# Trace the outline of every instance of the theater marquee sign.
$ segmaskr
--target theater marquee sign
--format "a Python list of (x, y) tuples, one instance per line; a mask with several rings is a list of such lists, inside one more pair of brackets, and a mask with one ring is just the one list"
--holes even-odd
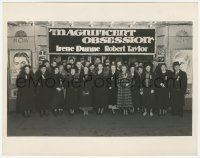
[(139, 54), (150, 55), (155, 53), (155, 29), (106, 29), (84, 28), (49, 28), (49, 53), (52, 54), (80, 54), (78, 53), (85, 54), (100, 54), (98, 53), (105, 54)]

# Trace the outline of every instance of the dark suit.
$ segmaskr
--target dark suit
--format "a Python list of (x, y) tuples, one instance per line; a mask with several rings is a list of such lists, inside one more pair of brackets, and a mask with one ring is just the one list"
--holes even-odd
[(178, 73), (174, 72), (173, 73), (173, 77), (172, 75), (173, 80), (171, 84), (171, 102), (172, 110), (172, 114), (177, 115), (177, 114), (182, 116), (183, 114), (183, 108), (185, 104), (185, 98), (184, 96), (186, 92), (187, 86), (187, 77), (186, 72), (180, 70)]

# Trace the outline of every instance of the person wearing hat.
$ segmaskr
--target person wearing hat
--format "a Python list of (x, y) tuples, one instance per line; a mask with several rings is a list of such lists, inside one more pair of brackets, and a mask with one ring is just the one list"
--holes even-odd
[(160, 71), (159, 66), (160, 66), (158, 62), (158, 58), (153, 58), (152, 64), (153, 66), (152, 67), (152, 71), (154, 74), (155, 75)]
[(180, 68), (180, 63), (177, 61), (173, 63), (173, 67), (174, 71), (172, 75), (173, 81), (173, 83), (171, 85), (171, 98), (172, 114), (174, 115), (178, 115), (182, 117), (183, 115), (183, 108), (185, 104), (185, 97), (184, 97), (186, 92), (187, 86), (187, 76), (186, 72), (182, 71)]
[(47, 60), (43, 60), (43, 64), (41, 65), (45, 65), (47, 69), (48, 72), (51, 73), (51, 69), (50, 62)]
[(34, 81), (34, 75), (30, 65), (25, 65), (22, 69), (22, 70), (18, 76), (16, 81), (16, 85), (18, 89), (17, 98), (17, 106), (19, 111), (17, 111), (21, 113), (25, 116), (23, 117), (30, 117), (32, 109), (33, 110), (34, 110), (34, 106), (35, 92), (35, 87), (32, 81)]
[(47, 69), (45, 65), (41, 65), (39, 68), (39, 69), (36, 73), (36, 79), (37, 87), (36, 85), (37, 94), (36, 94), (38, 110), (39, 110), (40, 114), (41, 117), (46, 116), (50, 115), (49, 114), (49, 99), (51, 96), (50, 90), (51, 86), (51, 83), (49, 82), (47, 82), (50, 77), (51, 79), (51, 75), (47, 70)]
[(73, 66), (70, 70), (70, 73), (68, 77), (67, 78), (67, 83), (66, 81), (64, 85), (66, 89), (66, 95), (65, 99), (66, 105), (66, 109), (69, 109), (69, 111), (71, 115), (75, 114), (75, 113), (79, 108), (79, 102), (80, 104), (79, 99), (80, 99), (79, 97), (79, 93), (81, 85), (80, 75), (77, 73), (77, 69), (74, 67)]
[(142, 100), (143, 104), (144, 110), (143, 116), (146, 116), (149, 110), (150, 117), (151, 116), (153, 116), (153, 110), (155, 102), (155, 94), (154, 81), (155, 77), (153, 72), (151, 70), (151, 64), (149, 64), (147, 63), (145, 67), (145, 72), (143, 73), (142, 82), (142, 90), (141, 95), (143, 95), (143, 102)]

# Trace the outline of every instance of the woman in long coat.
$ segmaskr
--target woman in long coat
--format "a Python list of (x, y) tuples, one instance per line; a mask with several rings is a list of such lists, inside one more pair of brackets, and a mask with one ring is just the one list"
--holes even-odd
[(18, 89), (17, 98), (17, 103), (19, 108), (19, 112), (21, 112), (24, 116), (25, 117), (30, 117), (31, 111), (34, 110), (34, 106), (35, 92), (35, 87), (33, 83), (34, 81), (34, 75), (31, 69), (31, 66), (27, 65), (25, 65), (22, 70), (18, 76), (16, 81), (16, 85)]
[(48, 80), (51, 78), (51, 74), (47, 69), (45, 65), (41, 65), (39, 69), (40, 70), (36, 72), (36, 83), (38, 83), (37, 86), (37, 102), (38, 108), (40, 112), (40, 116), (42, 117), (43, 116), (48, 116), (49, 114), (49, 106), (51, 94), (52, 83), (48, 82), (53, 80)]
[(94, 97), (94, 104), (97, 109), (97, 114), (103, 114), (103, 112), (105, 108), (108, 104), (107, 100), (108, 96), (108, 88), (106, 86), (106, 79), (105, 81), (106, 76), (104, 76), (103, 70), (103, 66), (100, 62), (97, 67), (97, 71), (95, 76), (94, 74), (93, 80), (94, 79), (93, 85)]
[(117, 103), (117, 107), (118, 107), (123, 111), (123, 115), (128, 115), (128, 110), (133, 108), (132, 100), (131, 89), (131, 78), (130, 74), (127, 70), (127, 66), (126, 65), (122, 65), (121, 70), (122, 71), (119, 75), (118, 82), (118, 86)]
[(111, 65), (110, 71), (108, 77), (108, 78), (110, 82), (110, 84), (108, 90), (108, 103), (109, 107), (111, 110), (112, 114), (115, 114), (115, 110), (117, 109), (116, 105), (117, 107), (117, 83), (118, 75), (116, 67), (116, 65)]
[(93, 95), (92, 82), (92, 76), (89, 71), (89, 69), (86, 65), (83, 69), (83, 73), (80, 78), (81, 79), (81, 83), (80, 98), (80, 108), (83, 112), (84, 116), (87, 115), (88, 115), (89, 111), (92, 110), (93, 100), (92, 93)]
[(54, 81), (52, 89), (52, 94), (50, 95), (52, 95), (50, 103), (51, 108), (53, 111), (53, 113), (56, 117), (58, 114), (62, 114), (63, 110), (64, 95), (64, 91), (62, 90), (64, 90), (63, 83), (64, 78), (62, 74), (59, 73), (59, 69), (58, 67), (54, 67), (54, 71), (53, 69), (54, 74), (52, 76), (53, 81)]
[(69, 78), (68, 76), (68, 81), (66, 82), (67, 84), (65, 85), (66, 89), (66, 103), (70, 113), (71, 114), (73, 115), (75, 112), (75, 111), (79, 109), (79, 102), (80, 104), (79, 99), (80, 99), (79, 96), (79, 91), (81, 86), (80, 81), (80, 77), (78, 73), (76, 73), (76, 69), (74, 66), (72, 69), (71, 67)]
[(136, 66), (132, 65), (130, 67), (131, 83), (132, 81), (131, 89), (132, 95), (133, 107), (133, 111), (131, 112), (137, 111), (135, 112), (139, 112), (140, 104), (140, 98), (141, 100), (140, 96), (141, 98), (140, 93), (140, 76), (138, 74), (136, 69), (135, 71), (135, 67)]
[(150, 116), (153, 116), (153, 109), (155, 102), (155, 90), (154, 81), (155, 77), (152, 71), (151, 70), (151, 65), (149, 64), (148, 63), (145, 67), (145, 71), (142, 78), (142, 85), (143, 93), (142, 91), (143, 97), (142, 96), (143, 100), (143, 104), (144, 110), (143, 116), (146, 116), (147, 115), (147, 111), (151, 112), (150, 113)]
[(156, 96), (157, 102), (159, 113), (159, 115), (164, 115), (165, 113), (165, 112), (169, 106), (169, 94), (170, 96), (169, 92), (170, 88), (169, 82), (168, 82), (171, 77), (171, 72), (166, 68), (166, 64), (161, 64), (160, 67), (161, 71), (158, 72), (155, 79), (155, 86), (157, 94), (157, 98)]

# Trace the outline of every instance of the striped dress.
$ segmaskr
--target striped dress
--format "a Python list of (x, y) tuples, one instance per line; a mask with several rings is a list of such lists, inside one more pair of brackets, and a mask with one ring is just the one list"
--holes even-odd
[(128, 108), (133, 107), (132, 101), (131, 88), (131, 75), (129, 73), (125, 73), (125, 74), (120, 73), (119, 75), (118, 82), (118, 86), (117, 101), (117, 107), (122, 108)]

